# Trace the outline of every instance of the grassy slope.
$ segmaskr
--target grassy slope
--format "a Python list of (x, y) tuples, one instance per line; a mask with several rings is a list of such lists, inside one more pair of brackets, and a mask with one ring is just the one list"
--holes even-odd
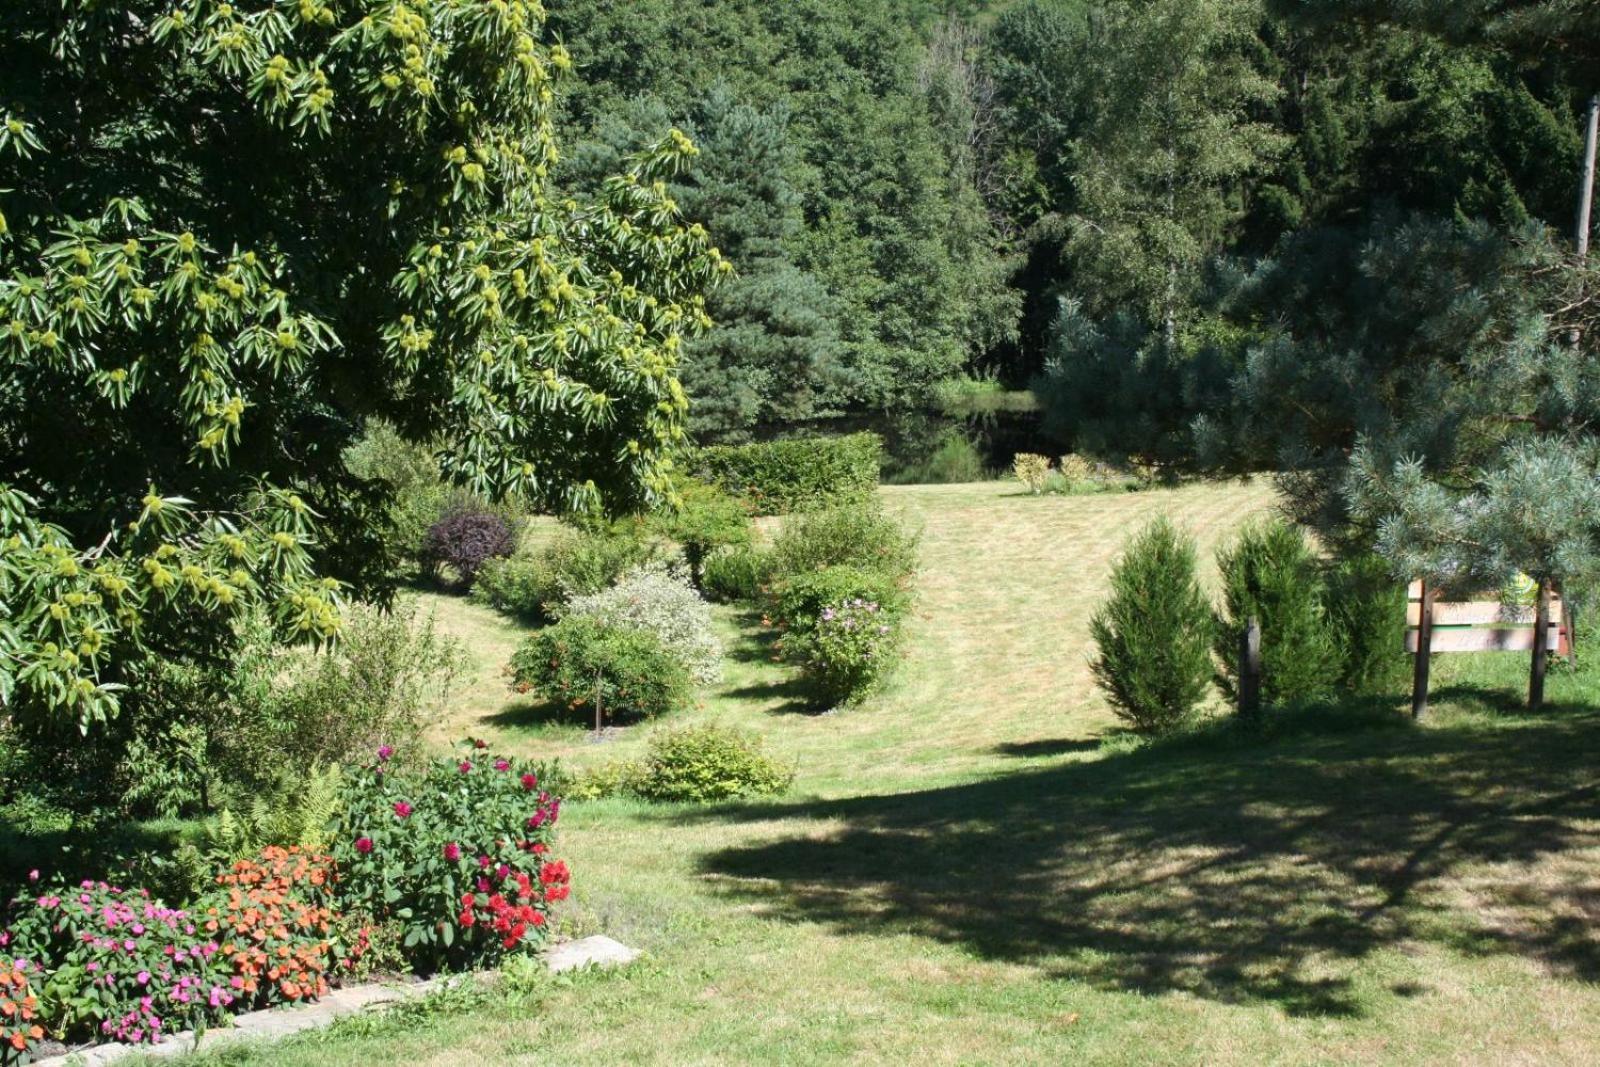
[[(910, 662), (899, 684), (871, 707), (829, 716), (804, 715), (746, 619), (723, 617), (735, 651), (729, 680), (692, 715), (749, 724), (801, 764), (796, 793), (775, 804), (685, 811), (612, 801), (569, 808), (563, 846), (579, 875), (571, 928), (603, 931), (650, 951), (644, 965), (553, 989), (538, 1012), (516, 1005), (357, 1029), (230, 1057), (230, 1062), (340, 1064), (376, 1062), (929, 1063), (1600, 1063), (1600, 952), (1590, 935), (1600, 804), (1592, 784), (1600, 735), (1589, 678), (1555, 676), (1556, 709), (1541, 718), (1512, 714), (1521, 663), (1513, 657), (1442, 659), (1436, 671), (1439, 715), (1428, 727), (1350, 728), (1309, 718), (1267, 743), (1208, 738), (1141, 750), (1096, 743), (1112, 722), (1087, 677), (1085, 623), (1124, 535), (1156, 512), (1172, 514), (1210, 545), (1270, 498), (1261, 487), (1202, 487), (1129, 496), (1030, 499), (996, 485), (888, 489), (889, 503), (924, 528), (924, 571)], [(637, 735), (599, 746), (504, 693), (497, 672), (516, 638), (499, 619), (455, 601), (439, 601), (440, 617), (474, 646), (482, 675), (438, 736), (473, 730), (536, 753), (584, 763), (636, 750)], [(1488, 676), (1512, 688), (1503, 696), (1473, 684)]]

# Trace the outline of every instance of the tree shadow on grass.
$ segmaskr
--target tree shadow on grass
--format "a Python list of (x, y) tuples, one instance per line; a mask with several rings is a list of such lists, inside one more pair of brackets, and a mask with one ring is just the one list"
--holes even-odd
[(593, 728), (593, 705), (589, 704), (573, 707), (554, 701), (529, 697), (522, 697), (508, 701), (499, 710), (481, 718), (481, 722), (507, 729), (534, 729), (548, 727), (577, 728)]
[[(1584, 978), (1600, 978), (1600, 940), (1579, 918), (1597, 895), (1586, 884), (1559, 931), (1535, 920), (1565, 887), (1528, 879), (1505, 905), (1535, 921), (1490, 928), (1459, 902), (1458, 883), (1493, 884), (1495, 864), (1517, 872), (1598, 840), (1592, 821), (1600, 816), (1594, 771), (1600, 751), (1600, 713), (1594, 710), (1420, 729), (1354, 727), (1328, 732), (1294, 726), (1265, 741), (1223, 732), (964, 785), (908, 793), (711, 811), (702, 818), (792, 818), (843, 823), (843, 829), (824, 835), (808, 825), (788, 838), (729, 848), (703, 858), (703, 869), (730, 895), (783, 920), (827, 923), (847, 935), (905, 931), (965, 947), (989, 959), (1036, 964), (1050, 974), (1116, 990), (1177, 991), (1226, 1002), (1269, 1001), (1296, 1015), (1356, 1015), (1365, 1010), (1354, 983), (1358, 962), (1381, 948), (1420, 939), (1468, 952), (1516, 952)], [(1304, 722), (1336, 725), (1327, 712)]]
[[(804, 680), (793, 669), (784, 668), (778, 677), (767, 677), (723, 691), (724, 696), (763, 703), (778, 702), (778, 706), (770, 709), (773, 714), (818, 714), (828, 709), (818, 706)], [(727, 657), (736, 663), (773, 666), (777, 651), (778, 633), (760, 625), (760, 613), (752, 611), (739, 615), (740, 635), (727, 650)]]
[(1053, 756), (1096, 751), (1102, 746), (1098, 739), (1045, 739), (1037, 741), (1004, 743), (995, 746), (994, 751), (998, 754), (1020, 758), (1040, 758)]

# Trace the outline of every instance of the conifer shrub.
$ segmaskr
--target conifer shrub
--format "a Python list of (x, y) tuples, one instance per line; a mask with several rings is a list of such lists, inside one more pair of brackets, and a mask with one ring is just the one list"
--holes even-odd
[(1280, 520), (1256, 522), (1243, 530), (1233, 545), (1218, 555), (1224, 598), (1215, 628), (1216, 654), (1222, 666), (1219, 680), (1229, 697), (1237, 697), (1240, 643), (1250, 617), (1256, 618), (1260, 624), (1262, 668), (1261, 699), (1268, 706), (1289, 704), (1323, 697), (1331, 693), (1341, 678), (1342, 658), (1337, 632), (1325, 609), (1328, 593), (1322, 566), (1300, 530)]
[(1206, 696), (1213, 672), (1210, 654), (1212, 627), (1211, 609), (1198, 581), (1196, 551), (1193, 541), (1163, 517), (1132, 538), (1111, 577), (1111, 595), (1091, 619), (1091, 633), (1098, 650), (1091, 669), (1118, 717), (1139, 734), (1158, 735), (1172, 732), (1190, 720)]
[(859, 433), (844, 436), (792, 438), (738, 445), (711, 446), (698, 451), (691, 464), (695, 475), (742, 499), (753, 514), (777, 514), (868, 499), (879, 483), (883, 458), (883, 441), (877, 434)]
[(1407, 600), (1404, 582), (1394, 578), (1386, 561), (1374, 553), (1363, 553), (1340, 560), (1327, 572), (1327, 616), (1340, 652), (1340, 689), (1367, 695), (1380, 695), (1398, 691), (1404, 686), (1412, 658), (1404, 652)]
[(647, 719), (679, 711), (689, 706), (693, 691), (691, 675), (683, 663), (666, 649), (654, 634), (630, 627), (610, 625), (590, 615), (574, 615), (535, 633), (514, 655), (511, 664), (514, 687), (523, 692), (533, 690), (573, 710), (591, 706), (598, 693), (606, 719)]

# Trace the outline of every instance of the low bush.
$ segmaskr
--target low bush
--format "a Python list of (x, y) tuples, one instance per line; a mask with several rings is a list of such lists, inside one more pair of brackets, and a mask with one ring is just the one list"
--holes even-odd
[(718, 602), (753, 601), (759, 598), (771, 572), (771, 559), (769, 553), (753, 546), (737, 546), (720, 550), (709, 555), (703, 564), (700, 581), (701, 587), (707, 597)]
[(1038, 494), (1043, 492), (1051, 471), (1051, 462), (1046, 456), (1030, 453), (1018, 453), (1013, 460), (1013, 474), (1031, 493)]
[(358, 761), (381, 743), (399, 745), (410, 751), (425, 724), (434, 720), (465, 670), (466, 655), (459, 643), (439, 630), (434, 617), (401, 600), (389, 612), (368, 604), (349, 607), (339, 642), (317, 652), (297, 652), (282, 665), (286, 668), (271, 680), (264, 698), (270, 705), (261, 717), (273, 722), (272, 747), (278, 755), (272, 766), (288, 769), (300, 780), (308, 767)]
[(29, 1061), (38, 1045), (47, 1035), (39, 1020), (38, 999), (30, 984), (28, 963), (0, 955), (0, 1064), (7, 1065)]
[(786, 521), (771, 550), (771, 579), (776, 582), (827, 567), (844, 565), (880, 571), (897, 579), (909, 577), (918, 566), (918, 539), (878, 507), (867, 503), (792, 516)]
[(447, 565), (454, 571), (460, 584), (465, 587), (471, 587), (483, 565), (491, 559), (509, 557), (517, 548), (517, 535), (509, 522), (493, 511), (468, 505), (454, 508), (430, 526), (423, 540), (420, 562), (432, 573), (436, 573), (441, 565)]
[(418, 972), (481, 966), (512, 952), (537, 949), (547, 937), (551, 905), (568, 896), (568, 867), (549, 855), (562, 801), (540, 787), (540, 769), (521, 761), (490, 756), (485, 749), (471, 747), (458, 757), (434, 760), (419, 772), (393, 771), (388, 750), (380, 751), (378, 763), (349, 777), (342, 818), (336, 828), (334, 856), (340, 873), (339, 895), (347, 912), (368, 915), (399, 928), (401, 951)]
[(1280, 520), (1256, 522), (1243, 530), (1231, 547), (1218, 554), (1224, 600), (1216, 625), (1216, 654), (1223, 667), (1219, 680), (1230, 697), (1237, 695), (1241, 638), (1251, 616), (1258, 620), (1261, 630), (1261, 701), (1268, 706), (1312, 700), (1330, 694), (1340, 679), (1342, 664), (1338, 638), (1325, 610), (1327, 592), (1321, 565), (1300, 530)]
[(820, 699), (830, 705), (856, 702), (880, 685), (894, 668), (900, 643), (900, 621), (909, 600), (903, 585), (884, 572), (839, 565), (803, 574), (776, 586), (769, 615), (783, 631), (779, 646), (784, 659), (797, 665)]
[(231, 986), (244, 1007), (265, 1007), (316, 999), (329, 992), (329, 978), (344, 955), (335, 938), (336, 917), (331, 905), (336, 879), (331, 858), (295, 848), (267, 847), (256, 859), (240, 860), (216, 879), (219, 891), (196, 910), (232, 971)]
[(607, 626), (635, 629), (653, 635), (667, 653), (676, 658), (698, 684), (713, 684), (722, 676), (722, 647), (715, 634), (710, 607), (693, 588), (686, 575), (660, 564), (636, 569), (623, 576), (616, 585), (604, 591), (572, 600), (567, 607), (567, 618), (587, 616)]
[(883, 458), (883, 440), (873, 433), (859, 433), (846, 436), (795, 438), (733, 446), (713, 446), (698, 450), (690, 464), (696, 476), (742, 499), (755, 514), (783, 514), (801, 509), (864, 500), (876, 492)]
[(1119, 718), (1139, 734), (1154, 735), (1173, 732), (1191, 718), (1207, 694), (1213, 669), (1210, 657), (1212, 618), (1209, 604), (1198, 582), (1195, 543), (1162, 518), (1134, 537), (1113, 571), (1110, 597), (1092, 617), (1090, 627), (1098, 652), (1091, 669)]
[(645, 800), (660, 802), (686, 802), (703, 803), (739, 797), (775, 795), (784, 791), (793, 783), (794, 769), (768, 756), (758, 738), (752, 734), (713, 725), (705, 725), (661, 731), (652, 736), (647, 756), (629, 778), (627, 789)]
[(218, 941), (201, 928), (202, 919), (186, 911), (167, 907), (144, 890), (125, 890), (103, 882), (85, 881), (76, 886), (41, 882), (35, 893), (17, 902), (17, 913), (7, 935), (7, 950), (39, 969), (38, 1005), (45, 1026), (66, 1041), (93, 1038), (134, 1044), (159, 1042), (166, 1035), (185, 1029), (203, 1029), (225, 1017), (239, 994)]
[(624, 522), (601, 527), (569, 529), (537, 551), (487, 563), (480, 572), (471, 596), (480, 603), (533, 620), (547, 620), (556, 617), (571, 599), (605, 590), (631, 569), (665, 558), (660, 545), (649, 538), (638, 523)]
[(652, 718), (684, 709), (692, 699), (692, 681), (687, 668), (650, 633), (632, 628), (608, 625), (591, 616), (571, 616), (532, 635), (515, 654), (511, 663), (514, 686), (523, 691), (536, 690), (548, 699), (574, 709), (583, 707), (599, 696), (604, 714), (614, 719)]
[(1337, 561), (1327, 576), (1327, 617), (1340, 653), (1339, 689), (1369, 695), (1393, 693), (1403, 687), (1413, 659), (1404, 652), (1407, 598), (1404, 583), (1394, 579), (1385, 560), (1371, 552)]
[(678, 486), (679, 506), (654, 517), (653, 524), (665, 536), (681, 545), (692, 576), (697, 583), (702, 582), (704, 563), (711, 554), (722, 549), (749, 546), (752, 542), (752, 528), (748, 512), (740, 502), (717, 487), (695, 480), (685, 480)]

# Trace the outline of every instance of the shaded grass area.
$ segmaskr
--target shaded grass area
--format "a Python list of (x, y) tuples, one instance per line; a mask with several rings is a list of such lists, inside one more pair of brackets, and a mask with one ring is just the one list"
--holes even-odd
[[(1125, 537), (1155, 514), (1169, 514), (1199, 537), (1203, 559), (1245, 519), (1272, 503), (1265, 487), (1228, 485), (1089, 497), (1025, 497), (993, 484), (887, 489), (885, 501), (923, 531), (920, 595), (899, 680), (865, 707), (832, 715), (796, 714), (805, 704), (750, 614), (719, 608), (718, 625), (730, 649), (727, 679), (681, 719), (726, 722), (756, 731), (801, 771), (794, 794), (774, 802), (682, 810), (614, 800), (572, 805), (564, 815), (562, 850), (577, 872), (566, 931), (604, 932), (648, 951), (646, 961), (623, 973), (552, 985), (538, 1007), (494, 1002), (213, 1057), (209, 1062), (333, 1065), (392, 1062), (1036, 1064), (1600, 1063), (1600, 908), (1599, 672), (1554, 670), (1547, 712), (1522, 713), (1526, 658), (1507, 655), (1439, 657), (1430, 721), (1412, 726), (1395, 699), (1273, 716), (1267, 736), (1240, 735), (1224, 722), (1173, 743), (1140, 747), (1120, 732), (1088, 676), (1087, 620)], [(520, 635), (495, 615), (456, 601), (439, 608), (481, 662), (477, 683), (437, 727), (441, 737), (476, 731), (529, 754), (583, 765), (636, 754), (652, 727), (631, 727), (603, 745), (508, 694), (497, 671)]]

